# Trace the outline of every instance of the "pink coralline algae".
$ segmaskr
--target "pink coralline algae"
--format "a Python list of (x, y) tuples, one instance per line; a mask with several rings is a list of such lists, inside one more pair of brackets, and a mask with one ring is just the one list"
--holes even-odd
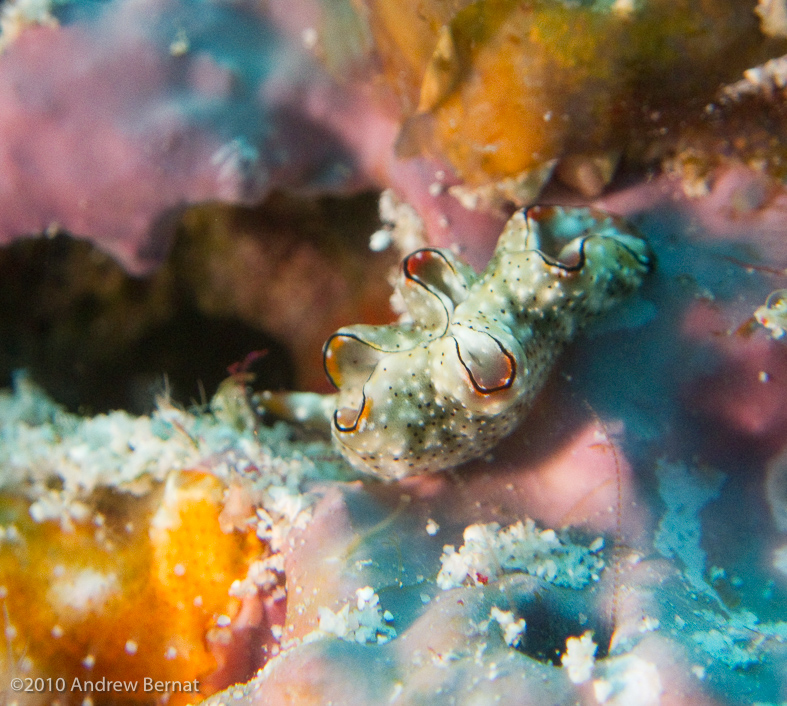
[[(399, 123), (370, 100), (362, 84), (338, 85), (304, 45), (299, 31), (309, 23), (308, 8), (298, 5), (288, 9), (279, 3), (203, 3), (193, 9), (187, 0), (153, 3), (140, 0), (112, 0), (106, 3), (73, 2), (55, 5), (44, 21), (23, 26), (0, 54), (0, 163), (5, 178), (0, 185), (0, 244), (24, 236), (63, 231), (89, 240), (116, 259), (132, 274), (146, 274), (165, 259), (176, 224), (187, 206), (198, 203), (258, 204), (273, 190), (294, 190), (303, 194), (344, 193), (376, 185), (394, 185), (418, 209), (434, 242), (449, 242), (451, 234), (495, 230), (502, 222), (499, 217), (470, 213), (448, 193), (430, 194), (435, 173), (442, 173), (446, 187), (456, 179), (431, 160), (401, 160), (392, 153)], [(480, 264), (484, 257), (468, 252), (472, 264)]]
[[(475, 267), (485, 264), (479, 241), (494, 237), (505, 219), (497, 209), (533, 202), (553, 172), (582, 193), (598, 195), (628, 156), (618, 142), (629, 140), (612, 117), (638, 126), (630, 146), (634, 163), (644, 165), (681, 151), (671, 162), (689, 175), (693, 154), (677, 126), (685, 123), (661, 77), (666, 70), (691, 100), (690, 124), (696, 123), (720, 81), (739, 78), (740, 68), (778, 52), (784, 42), (766, 36), (753, 12), (726, 1), (713, 17), (684, 2), (674, 23), (661, 3), (641, 7), (627, 2), (554, 9), (490, 3), (428, 4), (406, 3), (386, 14), (386, 3), (322, 4), (314, 0), (191, 4), (186, 0), (113, 0), (103, 3), (74, 0), (6, 9), (9, 14), (38, 11), (33, 22), (5, 22), (0, 59), (0, 242), (59, 229), (91, 240), (135, 275), (148, 272), (164, 258), (177, 217), (191, 204), (218, 201), (237, 204), (257, 204), (273, 189), (332, 192), (375, 186), (395, 187), (423, 217), (431, 245), (466, 241), (466, 259)], [(418, 114), (385, 98), (435, 80), (446, 101)], [(461, 66), (452, 66), (450, 45), (470, 41), (477, 13), (487, 34)], [(663, 96), (648, 108), (639, 92), (618, 94), (618, 71), (623, 66), (633, 86), (643, 86), (645, 99)], [(470, 179), (457, 152), (506, 167), (473, 167)], [(431, 140), (417, 128), (436, 119), (450, 134)], [(578, 104), (589, 111), (592, 130), (571, 123)], [(402, 144), (403, 134), (415, 131), (420, 145), (416, 159)], [(716, 145), (702, 153), (703, 189), (716, 151)], [(541, 148), (521, 149), (544, 132), (558, 135)], [(553, 85), (541, 75), (556, 65), (567, 82)], [(436, 64), (446, 51), (450, 80), (445, 85)], [(615, 138), (591, 148), (584, 143), (599, 131)], [(398, 79), (387, 62), (404, 62), (411, 60)], [(465, 120), (463, 97), (469, 90), (473, 118)], [(627, 48), (612, 61), (607, 60), (612, 46)], [(519, 58), (535, 73), (515, 71)], [(565, 130), (580, 132), (567, 144)], [(486, 73), (515, 83), (485, 79)], [(684, 56), (675, 47), (694, 47)]]
[(25, 235), (61, 230), (92, 240), (134, 274), (147, 271), (165, 255), (177, 218), (188, 204), (210, 201), (250, 204), (259, 202), (273, 187), (332, 191), (362, 184), (353, 156), (325, 122), (320, 124), (319, 113), (340, 114), (352, 108), (349, 96), (338, 94), (301, 49), (280, 38), (258, 3), (204, 3), (195, 8), (181, 0), (158, 2), (114, 0), (107, 3), (71, 3), (55, 10), (60, 23), (25, 27), (0, 55), (0, 243)]

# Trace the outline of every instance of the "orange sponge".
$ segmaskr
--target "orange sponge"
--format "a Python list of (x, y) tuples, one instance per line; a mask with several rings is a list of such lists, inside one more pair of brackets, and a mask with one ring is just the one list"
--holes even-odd
[(168, 698), (170, 704), (197, 703), (211, 690), (201, 682), (221, 667), (221, 648), (231, 638), (232, 622), (240, 608), (240, 600), (229, 595), (231, 583), (246, 576), (249, 564), (267, 551), (253, 531), (223, 531), (219, 521), (225, 486), (216, 476), (200, 471), (172, 471), (166, 479), (141, 496), (115, 490), (97, 491), (83, 521), (67, 528), (54, 521), (37, 523), (30, 517), (28, 500), (8, 493), (0, 497), (0, 516), (5, 527), (5, 540), (0, 548), (0, 589), (8, 646), (5, 671), (23, 679), (43, 678), (44, 694), (32, 681), (31, 693), (19, 692), (20, 703), (81, 702), (90, 697), (93, 704), (128, 701), (153, 702)]

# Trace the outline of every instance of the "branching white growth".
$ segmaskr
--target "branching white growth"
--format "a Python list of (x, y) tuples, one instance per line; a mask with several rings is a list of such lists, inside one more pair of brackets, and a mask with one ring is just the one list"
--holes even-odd
[(304, 522), (302, 514), (310, 504), (310, 499), (298, 491), (304, 478), (319, 476), (327, 467), (322, 459), (329, 455), (324, 444), (294, 446), (287, 441), (287, 430), (283, 427), (257, 430), (250, 425), (241, 428), (212, 413), (190, 413), (160, 399), (158, 409), (150, 416), (134, 416), (120, 411), (85, 418), (69, 413), (50, 400), (22, 374), (15, 376), (13, 393), (0, 390), (0, 458), (4, 471), (0, 484), (7, 487), (27, 481), (44, 486), (52, 478), (57, 478), (62, 491), (62, 501), (41, 492), (42, 503), (55, 504), (66, 500), (84, 500), (98, 487), (113, 487), (127, 492), (145, 493), (149, 487), (144, 480), (163, 481), (172, 469), (200, 467), (226, 480), (236, 471), (248, 475), (263, 494), (264, 519), (269, 525), (281, 518), (290, 523)]
[[(444, 590), (455, 588), (466, 583), (477, 584), (496, 579), (501, 573), (522, 572), (538, 577), (557, 585), (580, 588), (597, 579), (604, 565), (603, 560), (590, 548), (559, 538), (555, 531), (550, 529), (540, 530), (529, 517), (524, 523), (520, 522), (503, 529), (496, 523), (471, 525), (464, 530), (464, 544), (457, 550), (451, 545), (446, 545), (441, 559), (442, 567), (437, 577), (437, 585)], [(597, 541), (593, 545), (598, 552), (604, 544)]]

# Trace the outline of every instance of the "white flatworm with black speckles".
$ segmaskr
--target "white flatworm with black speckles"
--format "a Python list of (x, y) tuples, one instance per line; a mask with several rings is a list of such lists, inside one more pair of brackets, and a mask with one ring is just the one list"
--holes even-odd
[[(445, 469), (482, 455), (519, 424), (543, 384), (559, 352), (585, 322), (619, 302), (639, 287), (654, 263), (648, 245), (621, 219), (591, 208), (533, 207), (516, 213), (506, 225), (490, 263), (480, 276), (448, 250), (431, 248), (416, 251), (404, 259), (398, 287), (407, 308), (407, 321), (385, 326), (358, 325), (342, 328), (327, 340), (324, 351), (325, 372), (338, 389), (331, 433), (343, 455), (360, 470), (388, 479)], [(540, 250), (543, 237), (571, 239), (555, 259)]]

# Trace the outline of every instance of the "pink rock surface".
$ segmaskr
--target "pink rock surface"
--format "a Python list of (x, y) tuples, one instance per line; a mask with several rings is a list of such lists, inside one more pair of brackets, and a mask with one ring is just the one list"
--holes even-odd
[(452, 198), (427, 191), (441, 165), (425, 160), (399, 161), (392, 149), (399, 125), (372, 102), (361, 84), (338, 85), (304, 47), (295, 29), (306, 25), (309, 18), (273, 2), (270, 14), (254, 2), (190, 4), (187, 0), (111, 0), (106, 3), (73, 2), (58, 11), (60, 27), (28, 27), (0, 56), (0, 242), (60, 229), (89, 240), (118, 260), (132, 274), (144, 274), (161, 262), (168, 249), (176, 221), (187, 205), (212, 201), (242, 204), (258, 204), (272, 188), (322, 193), (392, 185), (421, 211), (436, 242), (465, 234), (471, 259), (480, 264), (484, 254), (475, 253), (473, 231), (499, 227), (499, 219), (467, 212)]
[[(159, 262), (167, 250), (176, 218), (187, 204), (213, 200), (250, 204), (258, 202), (274, 187), (334, 189), (357, 187), (362, 180), (344, 146), (294, 102), (303, 92), (324, 97), (331, 112), (350, 97), (324, 87), (326, 80), (304, 53), (282, 41), (256, 3), (202, 4), (195, 8), (182, 0), (153, 3), (142, 0), (116, 0), (103, 4), (75, 4), (64, 10), (61, 27), (30, 27), (0, 55), (0, 165), (4, 176), (0, 188), (0, 242), (58, 227), (90, 240), (119, 260), (132, 273), (143, 273)], [(169, 45), (184, 38), (189, 50), (174, 56)]]

